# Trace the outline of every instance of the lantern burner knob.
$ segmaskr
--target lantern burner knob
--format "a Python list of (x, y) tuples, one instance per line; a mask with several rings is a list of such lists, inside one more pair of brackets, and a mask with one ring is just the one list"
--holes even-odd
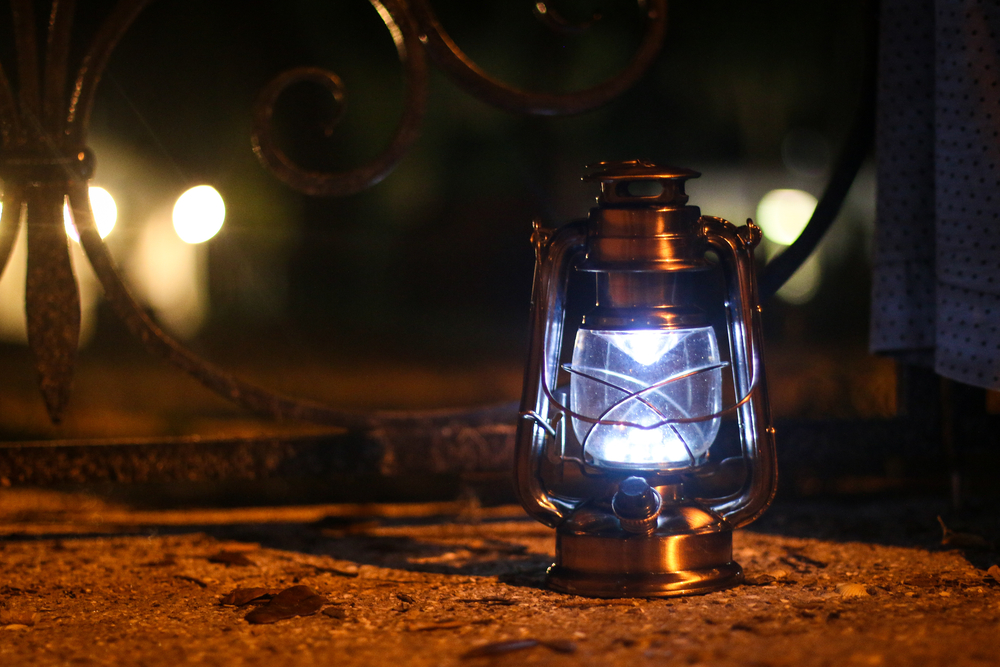
[(635, 476), (627, 478), (620, 483), (619, 488), (612, 499), (612, 510), (620, 521), (622, 528), (629, 532), (639, 534), (651, 534), (657, 528), (657, 520), (662, 507), (662, 499), (658, 492), (642, 477)]

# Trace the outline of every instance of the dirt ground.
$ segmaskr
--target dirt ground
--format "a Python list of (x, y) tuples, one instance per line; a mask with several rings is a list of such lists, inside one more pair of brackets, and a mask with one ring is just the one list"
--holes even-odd
[[(747, 573), (748, 585), (702, 596), (661, 600), (593, 600), (546, 591), (542, 582), (553, 551), (553, 534), (514, 507), (481, 508), (469, 503), (151, 511), (132, 510), (78, 494), (0, 489), (0, 665), (315, 665), (628, 665), (639, 664), (795, 666), (1000, 665), (1000, 570), (996, 569), (997, 513), (986, 510), (954, 517), (934, 500), (803, 503), (775, 506), (753, 531), (739, 531), (735, 538), (736, 557)], [(315, 592), (294, 618), (253, 625), (245, 617), (267, 602), (260, 600), (242, 607), (219, 604), (235, 588), (259, 587), (272, 593), (299, 585)], [(938, 516), (950, 523), (949, 544), (942, 546)]]

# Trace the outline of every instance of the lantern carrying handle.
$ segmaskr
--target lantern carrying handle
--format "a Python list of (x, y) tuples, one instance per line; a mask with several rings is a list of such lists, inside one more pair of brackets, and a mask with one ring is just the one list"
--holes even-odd
[(754, 268), (753, 248), (761, 241), (761, 230), (748, 218), (746, 226), (740, 228), (721, 218), (702, 216), (699, 221), (701, 231), (709, 246), (719, 257), (727, 288), (726, 311), (728, 322), (730, 351), (737, 394), (750, 397), (737, 410), (737, 422), (741, 434), (743, 458), (747, 473), (742, 488), (731, 496), (709, 500), (711, 508), (722, 516), (734, 529), (752, 522), (769, 506), (775, 494), (777, 482), (776, 449), (762, 361), (762, 336), (761, 315)]
[(566, 295), (571, 267), (583, 259), (587, 236), (586, 221), (576, 221), (553, 230), (543, 228), (536, 222), (532, 238), (536, 253), (530, 325), (531, 337), (521, 404), (519, 412), (524, 417), (518, 422), (515, 449), (515, 491), (522, 505), (533, 518), (549, 526), (557, 526), (573, 512), (578, 502), (550, 494), (542, 478), (540, 467), (552, 428), (545, 420), (553, 408), (547, 383), (549, 377), (557, 377), (565, 317)]

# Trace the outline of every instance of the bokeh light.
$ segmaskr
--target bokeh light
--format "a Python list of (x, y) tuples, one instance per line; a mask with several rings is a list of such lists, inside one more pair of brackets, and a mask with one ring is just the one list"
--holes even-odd
[(778, 189), (770, 191), (763, 196), (757, 207), (757, 222), (767, 239), (782, 245), (790, 245), (801, 234), (817, 205), (817, 198), (803, 190), (789, 189)]
[(178, 199), (173, 210), (173, 226), (178, 236), (186, 243), (195, 244), (204, 242), (215, 236), (222, 227), (225, 217), (225, 203), (216, 189), (208, 185), (200, 185), (187, 190)]
[(780, 300), (793, 305), (801, 305), (811, 301), (818, 291), (822, 280), (822, 266), (820, 257), (814, 252), (778, 291), (776, 295)]
[[(107, 237), (113, 229), (117, 220), (117, 206), (111, 194), (103, 188), (96, 186), (91, 186), (88, 191), (91, 205), (98, 231), (102, 239)], [(67, 235), (75, 241), (79, 243), (80, 237), (67, 201), (63, 209), (64, 224)]]

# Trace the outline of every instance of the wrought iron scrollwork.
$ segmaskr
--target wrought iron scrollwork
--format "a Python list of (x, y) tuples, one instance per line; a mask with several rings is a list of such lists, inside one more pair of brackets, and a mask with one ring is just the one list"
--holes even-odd
[[(622, 93), (636, 83), (652, 63), (661, 48), (666, 29), (666, 0), (651, 0), (639, 4), (645, 8), (646, 30), (639, 48), (626, 68), (608, 80), (591, 88), (573, 93), (559, 94), (528, 92), (514, 88), (490, 76), (465, 55), (444, 30), (431, 10), (428, 0), (410, 0), (411, 7), (422, 34), (422, 40), (435, 64), (448, 74), (450, 78), (467, 92), (490, 104), (510, 111), (535, 115), (564, 115), (581, 113), (601, 106)], [(569, 25), (543, 3), (536, 3), (536, 14), (544, 17), (547, 24), (558, 23), (564, 26)]]
[[(309, 171), (294, 164), (277, 145), (273, 135), (272, 116), (276, 100), (286, 88), (297, 83), (309, 82), (325, 87), (339, 106), (343, 104), (345, 93), (342, 82), (336, 74), (316, 67), (297, 68), (283, 73), (271, 81), (260, 94), (254, 109), (254, 132), (251, 140), (256, 155), (278, 178), (295, 189), (313, 196), (343, 196), (357, 193), (379, 182), (389, 174), (418, 136), (426, 104), (428, 74), (426, 61), (415, 22), (398, 0), (369, 0), (378, 12), (393, 38), (399, 58), (405, 69), (404, 113), (389, 146), (369, 164), (344, 172), (328, 173)], [(330, 120), (332, 130), (338, 119)]]
[(17, 95), (0, 66), (0, 136), (3, 142), (0, 157), (0, 175), (5, 185), (3, 217), (0, 221), (0, 271), (6, 265), (24, 213), (28, 228), (28, 266), (25, 298), (29, 346), (34, 357), (41, 391), (51, 419), (57, 423), (69, 399), (80, 326), (79, 294), (72, 270), (62, 219), (63, 200), (74, 185), (85, 184), (92, 175), (94, 160), (84, 141), (96, 87), (113, 48), (148, 0), (121, 0), (106, 19), (79, 64), (72, 86), (68, 91), (70, 36), (75, 6), (74, 0), (54, 0), (50, 11), (43, 63), (39, 62), (33, 1), (12, 0), (11, 9), (17, 59)]
[[(506, 407), (464, 411), (350, 413), (275, 393), (242, 380), (209, 363), (163, 332), (132, 298), (96, 228), (86, 186), (94, 170), (94, 157), (85, 144), (95, 92), (113, 49), (149, 0), (120, 0), (104, 20), (76, 68), (75, 79), (69, 84), (69, 48), (75, 0), (52, 0), (43, 63), (39, 62), (33, 0), (11, 0), (18, 74), (16, 91), (0, 64), (0, 176), (4, 185), (2, 217), (0, 221), (0, 274), (7, 264), (23, 216), (28, 228), (28, 269), (26, 295), (29, 345), (34, 356), (41, 390), (51, 419), (57, 423), (69, 400), (80, 327), (79, 296), (71, 265), (62, 218), (63, 201), (68, 197), (83, 248), (114, 310), (150, 353), (165, 359), (223, 397), (254, 412), (277, 418), (299, 419), (380, 433), (409, 428), (433, 440), (442, 432), (491, 423), (513, 412)], [(284, 73), (266, 85), (254, 109), (254, 149), (260, 159), (276, 176), (298, 190), (315, 195), (345, 195), (360, 191), (384, 179), (418, 136), (427, 94), (427, 54), (466, 91), (496, 106), (518, 112), (544, 115), (578, 113), (601, 105), (631, 86), (652, 62), (662, 42), (665, 29), (666, 0), (640, 1), (649, 23), (642, 44), (626, 69), (613, 79), (588, 90), (562, 95), (521, 92), (488, 76), (460, 51), (442, 28), (425, 0), (370, 0), (389, 30), (406, 73), (405, 111), (390, 145), (369, 164), (341, 173), (310, 172), (296, 165), (276, 146), (270, 122), (276, 100), (289, 85), (308, 81), (325, 87), (335, 100), (343, 100), (344, 88), (337, 76), (319, 68), (299, 68)], [(540, 3), (535, 8), (547, 22), (575, 29)]]
[[(347, 172), (325, 173), (305, 170), (292, 162), (276, 144), (271, 121), (275, 103), (285, 88), (297, 83), (311, 82), (325, 87), (340, 105), (346, 93), (338, 76), (320, 68), (297, 68), (281, 74), (269, 83), (259, 97), (254, 110), (253, 148), (258, 157), (278, 178), (297, 190), (310, 195), (335, 196), (354, 194), (381, 181), (395, 166), (418, 136), (427, 94), (427, 69), (424, 48), (435, 64), (466, 92), (494, 106), (517, 113), (548, 116), (578, 114), (600, 107), (635, 84), (653, 62), (662, 45), (666, 28), (666, 0), (640, 0), (647, 24), (640, 46), (624, 70), (592, 88), (565, 94), (530, 92), (512, 87), (492, 77), (469, 59), (443, 28), (426, 0), (368, 0), (378, 12), (392, 36), (405, 71), (406, 88), (403, 117), (389, 146), (372, 162)], [(535, 15), (553, 30), (578, 32), (591, 25), (599, 16), (578, 25), (573, 25), (542, 1), (534, 5)]]

